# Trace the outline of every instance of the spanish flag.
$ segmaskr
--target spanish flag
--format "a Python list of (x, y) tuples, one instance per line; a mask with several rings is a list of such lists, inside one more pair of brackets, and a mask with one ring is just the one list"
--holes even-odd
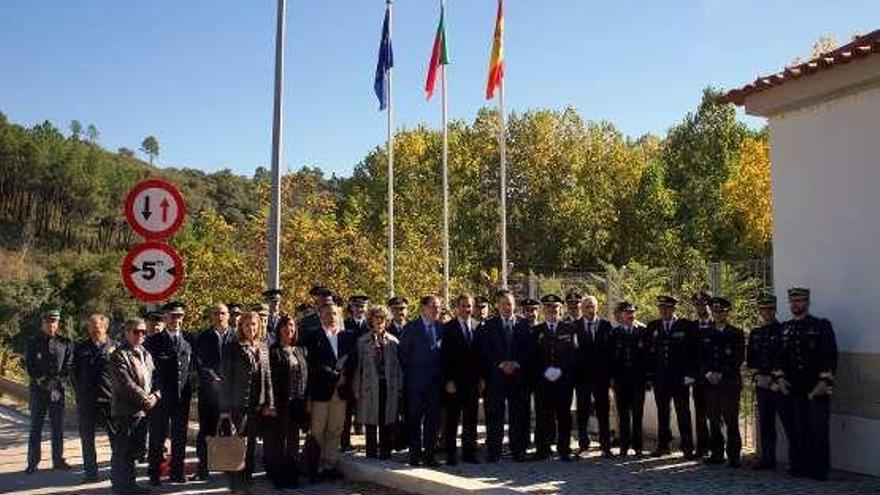
[(503, 0), (498, 0), (498, 7), (495, 31), (490, 63), (489, 68), (488, 80), (486, 97), (490, 100), (494, 98), (496, 90), (503, 84), (504, 70), (504, 50), (503, 46), (504, 24)]
[(429, 101), (432, 98), (434, 91), (438, 70), (441, 65), (445, 66), (449, 64), (449, 60), (447, 48), (445, 24), (444, 18), (445, 10), (441, 3), (441, 11), (439, 24), (435, 38), (425, 86), (426, 96)]

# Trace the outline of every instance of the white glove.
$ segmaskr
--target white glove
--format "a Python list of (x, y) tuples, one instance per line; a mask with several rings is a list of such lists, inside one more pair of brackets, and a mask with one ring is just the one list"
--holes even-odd
[(684, 377), (683, 383), (686, 387), (695, 383), (695, 381), (693, 378), (689, 377), (685, 376), (687, 377)]
[(51, 402), (56, 403), (54, 402), (59, 402), (61, 398), (61, 392), (57, 390), (52, 390), (50, 393), (50, 398)]
[(549, 382), (554, 382), (559, 379), (562, 373), (560, 369), (555, 367), (549, 367), (544, 371), (544, 376)]

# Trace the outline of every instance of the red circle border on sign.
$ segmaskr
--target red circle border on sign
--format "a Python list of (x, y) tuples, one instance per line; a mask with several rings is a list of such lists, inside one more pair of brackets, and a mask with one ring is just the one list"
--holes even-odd
[[(121, 270), (121, 274), (124, 285), (129, 291), (133, 295), (139, 300), (146, 303), (157, 302), (168, 298), (178, 290), (184, 278), (185, 272), (185, 268), (182, 257), (169, 245), (163, 242), (153, 241), (148, 241), (137, 245), (128, 252), (122, 261)], [(160, 250), (166, 253), (174, 260), (176, 270), (175, 279), (171, 286), (163, 292), (155, 294), (148, 293), (137, 287), (132, 279), (131, 265), (135, 257), (148, 249), (155, 249)]]
[[(183, 223), (186, 212), (186, 208), (182, 194), (179, 191), (173, 184), (161, 179), (152, 178), (146, 179), (134, 185), (127, 195), (125, 201), (125, 215), (129, 224), (134, 231), (146, 239), (151, 240), (159, 240), (168, 238), (179, 230)], [(178, 205), (178, 215), (173, 224), (166, 230), (159, 232), (154, 232), (147, 230), (140, 225), (135, 219), (136, 212), (134, 202), (137, 195), (143, 191), (150, 188), (158, 188), (167, 191), (174, 199)]]

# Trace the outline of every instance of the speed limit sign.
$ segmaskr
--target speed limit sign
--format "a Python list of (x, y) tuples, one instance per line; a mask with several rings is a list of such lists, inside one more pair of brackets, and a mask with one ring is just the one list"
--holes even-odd
[(126, 288), (138, 299), (144, 302), (155, 302), (167, 299), (177, 291), (184, 277), (184, 264), (182, 259), (173, 248), (162, 242), (149, 241), (135, 246), (124, 258), (121, 268), (121, 274)]

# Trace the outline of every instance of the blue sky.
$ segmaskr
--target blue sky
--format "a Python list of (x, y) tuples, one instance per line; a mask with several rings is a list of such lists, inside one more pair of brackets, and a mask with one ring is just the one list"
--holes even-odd
[[(154, 0), (147, 2), (108, 0), (4, 0), (0, 14), (0, 109), (13, 121), (29, 125), (47, 119), (65, 129), (72, 118), (98, 126), (102, 144), (111, 150), (124, 145), (135, 150), (145, 135), (156, 134), (161, 146), (160, 164), (214, 170), (226, 168), (248, 175), (270, 158), (275, 0)], [(588, 119), (610, 120), (628, 135), (662, 134), (698, 103), (703, 86), (734, 87), (809, 54), (813, 41), (825, 33), (845, 43), (854, 32), (866, 33), (880, 26), (876, 0), (853, 0), (836, 7), (826, 0), (701, 0), (677, 1), (507, 0), (506, 85), (509, 111), (573, 105)], [(288, 0), (284, 167), (319, 166), (329, 172), (347, 176), (369, 149), (384, 142), (385, 123), (372, 91), (384, 0)], [(395, 0), (395, 110), (399, 126), (438, 125), (439, 102), (426, 103), (422, 89), (438, 14), (438, 0)], [(449, 70), (451, 117), (470, 120), (484, 104), (485, 80), (495, 14), (495, 0), (448, 0), (447, 24), (452, 65)]]

